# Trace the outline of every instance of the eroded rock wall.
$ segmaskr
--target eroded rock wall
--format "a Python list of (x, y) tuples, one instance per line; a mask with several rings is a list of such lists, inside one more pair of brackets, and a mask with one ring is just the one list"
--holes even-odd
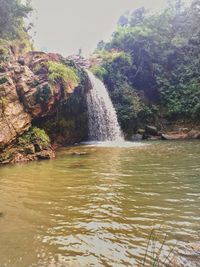
[[(86, 91), (89, 90), (90, 84), (89, 80), (85, 71), (73, 63), (57, 54), (48, 54), (41, 52), (32, 52), (22, 55), (14, 54), (13, 49), (8, 48), (6, 56), (0, 54), (0, 162), (18, 162), (26, 160), (33, 160), (45, 157), (46, 154), (48, 158), (54, 156), (53, 150), (51, 144), (61, 145), (70, 144), (80, 141), (83, 137), (87, 135), (87, 112), (84, 103), (84, 96)], [(63, 64), (74, 69), (79, 79), (79, 85), (77, 88), (70, 83), (66, 83), (66, 80), (59, 78), (53, 83), (49, 83), (49, 75), (48, 62), (54, 62)], [(25, 133), (29, 133), (32, 126), (38, 127), (46, 130), (50, 137), (50, 141), (46, 143), (46, 147), (41, 148), (37, 150), (30, 139), (30, 144), (26, 143), (25, 148), (20, 151), (19, 138)], [(68, 101), (72, 97), (79, 101)], [(81, 130), (83, 124), (85, 127), (84, 131)], [(29, 151), (29, 153), (24, 152)]]

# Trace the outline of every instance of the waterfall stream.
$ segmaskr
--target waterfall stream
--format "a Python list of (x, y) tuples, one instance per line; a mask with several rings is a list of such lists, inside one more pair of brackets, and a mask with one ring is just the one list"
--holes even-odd
[(104, 84), (90, 72), (88, 70), (88, 75), (92, 84), (92, 88), (87, 94), (88, 115), (89, 117), (89, 137), (90, 141), (109, 141), (120, 142), (124, 141), (123, 135), (120, 128), (117, 118), (116, 112), (113, 105), (106, 88)]

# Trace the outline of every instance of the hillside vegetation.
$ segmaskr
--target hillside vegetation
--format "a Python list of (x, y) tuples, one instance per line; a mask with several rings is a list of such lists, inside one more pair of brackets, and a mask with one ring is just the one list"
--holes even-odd
[(177, 121), (195, 123), (199, 124), (200, 118), (200, 13), (200, 0), (193, 0), (190, 7), (185, 7), (181, 1), (171, 1), (167, 9), (159, 13), (154, 14), (147, 12), (144, 8), (140, 8), (131, 12), (127, 12), (120, 17), (117, 30), (113, 34), (112, 38), (109, 43), (99, 42), (95, 55), (97, 64), (93, 65), (92, 70), (106, 85), (116, 108), (121, 126), (126, 133), (130, 134), (138, 128), (147, 123), (154, 123), (161, 127), (166, 123)]

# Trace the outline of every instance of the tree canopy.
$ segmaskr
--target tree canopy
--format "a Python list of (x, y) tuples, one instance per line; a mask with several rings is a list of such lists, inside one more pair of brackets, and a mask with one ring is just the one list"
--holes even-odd
[(5, 39), (10, 40), (19, 38), (24, 31), (25, 31), (23, 19), (27, 17), (29, 13), (32, 9), (29, 1), (28, 1), (24, 4), (19, 0), (0, 0), (0, 39)]
[[(105, 44), (101, 42), (100, 49), (96, 52), (102, 59), (101, 66), (94, 66), (93, 69), (105, 82), (109, 90), (114, 103), (117, 109), (119, 119), (125, 131), (131, 131), (142, 118), (146, 121), (151, 120), (155, 120), (156, 117), (163, 116), (169, 120), (185, 119), (194, 120), (200, 120), (200, 16), (200, 0), (193, 0), (190, 7), (186, 7), (180, 0), (169, 1), (168, 8), (160, 13), (153, 14), (147, 12), (144, 8), (140, 8), (131, 12), (127, 12), (120, 17), (118, 28), (113, 34), (111, 41)], [(118, 58), (109, 56), (113, 59), (108, 61), (104, 54), (118, 54)], [(139, 99), (140, 107), (136, 109), (134, 104), (136, 94)], [(127, 123), (124, 123), (126, 118)]]

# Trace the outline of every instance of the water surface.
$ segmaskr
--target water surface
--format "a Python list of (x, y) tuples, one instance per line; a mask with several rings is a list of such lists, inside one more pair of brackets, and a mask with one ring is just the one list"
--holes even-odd
[[(140, 146), (126, 147), (76, 146), (59, 151), (56, 160), (36, 162), (11, 166), (0, 167), (0, 266), (16, 267), (87, 266), (142, 266), (141, 264), (152, 228), (161, 228), (161, 234), (167, 234), (167, 239), (164, 246), (165, 250), (175, 244), (180, 251), (189, 242), (200, 242), (200, 142), (156, 142)], [(162, 236), (157, 236), (156, 240), (162, 243)], [(83, 152), (87, 154), (78, 155)]]

